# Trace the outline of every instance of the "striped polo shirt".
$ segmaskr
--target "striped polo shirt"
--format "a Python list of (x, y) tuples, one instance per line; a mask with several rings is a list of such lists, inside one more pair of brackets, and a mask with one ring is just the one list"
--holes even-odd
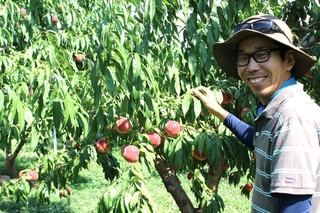
[(283, 91), (272, 100), (255, 121), (255, 135), (253, 141), (257, 165), (256, 170), (255, 184), (252, 199), (252, 212), (274, 213), (279, 212), (279, 203), (277, 197), (272, 196), (272, 194), (279, 193), (302, 195), (313, 194), (311, 213), (320, 213), (320, 112), (320, 108), (303, 90), (303, 84), (296, 84), (283, 89)]

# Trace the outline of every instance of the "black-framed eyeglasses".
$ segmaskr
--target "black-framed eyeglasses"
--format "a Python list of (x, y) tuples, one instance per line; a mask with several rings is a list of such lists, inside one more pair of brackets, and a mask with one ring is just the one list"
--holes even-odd
[(241, 30), (246, 29), (250, 29), (261, 32), (266, 32), (264, 33), (271, 32), (278, 32), (283, 34), (287, 37), (286, 35), (276, 23), (271, 20), (267, 19), (265, 20), (259, 20), (254, 22), (248, 23), (242, 23), (233, 28), (233, 34), (234, 34)]
[(234, 60), (238, 67), (242, 67), (248, 65), (251, 57), (258, 63), (262, 63), (268, 61), (270, 57), (270, 52), (272, 51), (276, 51), (281, 49), (279, 48), (272, 48), (270, 49), (264, 49), (256, 51), (251, 54), (238, 54), (235, 58), (234, 56)]

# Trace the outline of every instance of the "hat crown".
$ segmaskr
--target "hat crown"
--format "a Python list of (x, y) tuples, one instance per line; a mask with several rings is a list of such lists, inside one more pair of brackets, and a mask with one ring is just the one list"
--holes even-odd
[(269, 15), (255, 15), (257, 16), (253, 16), (243, 21), (242, 23), (250, 23), (261, 20), (270, 20), (276, 24), (283, 32), (291, 44), (292, 42), (293, 44), (293, 35), (291, 30), (287, 24), (283, 21), (273, 16)]

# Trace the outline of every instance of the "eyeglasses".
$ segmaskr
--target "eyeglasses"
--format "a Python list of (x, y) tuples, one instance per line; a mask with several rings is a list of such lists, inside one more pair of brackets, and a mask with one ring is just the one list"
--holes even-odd
[(238, 54), (235, 58), (234, 56), (234, 60), (238, 67), (242, 67), (248, 65), (251, 57), (258, 63), (262, 63), (268, 61), (270, 57), (270, 52), (272, 51), (276, 51), (281, 49), (279, 48), (272, 48), (270, 49), (264, 49), (256, 51), (251, 54)]
[(267, 20), (260, 20), (250, 23), (242, 23), (236, 26), (233, 30), (233, 34), (234, 34), (241, 30), (246, 29), (250, 29), (261, 32), (266, 32), (266, 33), (271, 31), (272, 32), (279, 32), (283, 34), (287, 37), (286, 35), (281, 29), (278, 25), (271, 20), (265, 19)]

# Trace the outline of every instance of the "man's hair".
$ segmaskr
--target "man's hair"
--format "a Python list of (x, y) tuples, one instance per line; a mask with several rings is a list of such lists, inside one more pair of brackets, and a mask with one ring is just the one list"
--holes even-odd
[[(293, 48), (291, 48), (287, 46), (282, 44), (282, 43), (275, 41), (275, 44), (279, 47), (280, 51), (279, 49), (280, 53), (280, 56), (282, 60), (285, 60), (285, 56), (288, 51), (292, 49)], [(291, 71), (292, 76), (296, 76), (294, 75), (295, 73), (295, 65), (294, 65), (291, 70)]]

